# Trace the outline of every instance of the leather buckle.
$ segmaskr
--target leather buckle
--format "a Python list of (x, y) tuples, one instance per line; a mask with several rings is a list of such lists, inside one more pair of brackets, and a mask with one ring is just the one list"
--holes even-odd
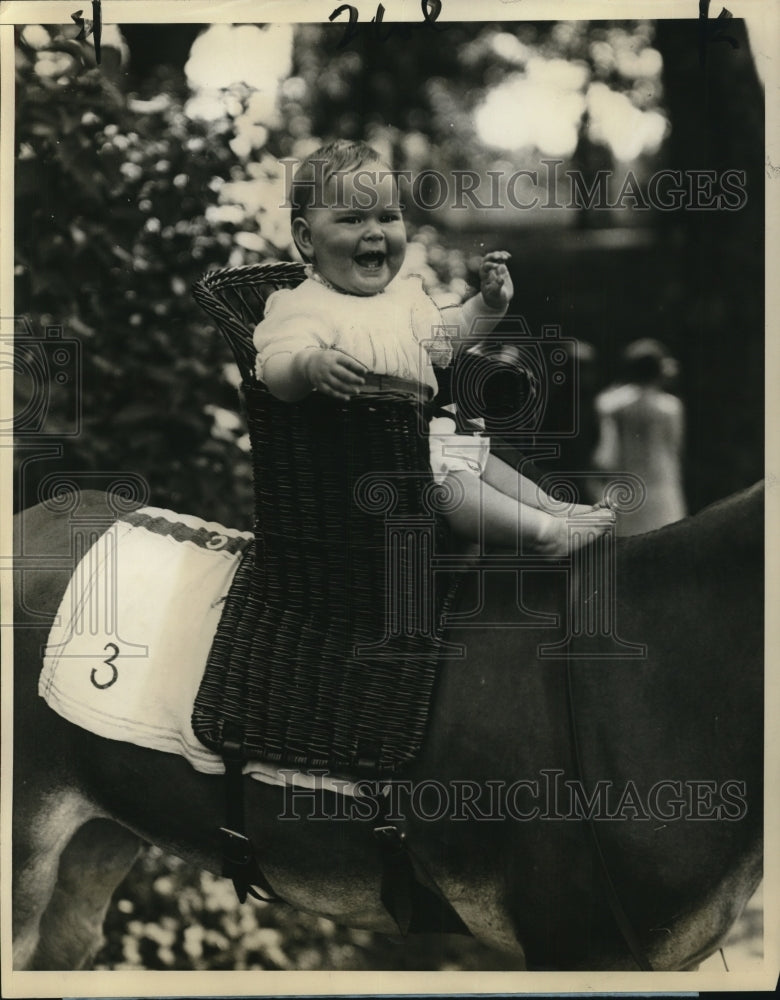
[(251, 843), (247, 837), (225, 827), (220, 827), (219, 831), (223, 861), (228, 864), (242, 867), (249, 864), (253, 855)]
[(373, 828), (373, 833), (386, 849), (391, 849), (397, 852), (401, 851), (403, 847), (403, 842), (406, 838), (406, 834), (402, 832), (394, 824), (380, 825)]

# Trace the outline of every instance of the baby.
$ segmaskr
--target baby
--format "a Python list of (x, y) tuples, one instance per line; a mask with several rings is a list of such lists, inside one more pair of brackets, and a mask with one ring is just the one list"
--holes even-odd
[[(480, 265), (480, 292), (459, 306), (440, 311), (424, 291), (418, 276), (398, 277), (406, 252), (406, 233), (395, 181), (376, 151), (363, 143), (339, 141), (323, 146), (300, 164), (292, 182), (292, 236), (308, 266), (308, 277), (297, 288), (277, 290), (269, 299), (264, 320), (254, 329), (258, 377), (278, 399), (294, 403), (315, 390), (343, 401), (360, 392), (369, 373), (397, 377), (439, 391), (432, 364), (446, 365), (452, 358), (452, 337), (457, 348), (469, 343), (475, 320), (479, 319), (479, 339), (503, 317), (514, 292), (503, 250), (487, 254)], [(431, 469), (438, 482), (446, 482), (461, 500), (447, 515), (454, 531), (472, 541), (515, 548), (520, 540), (522, 550), (559, 557), (586, 541), (586, 536), (605, 532), (613, 515), (599, 506), (569, 505), (563, 511), (589, 532), (569, 531), (569, 519), (553, 513), (557, 505), (538, 486), (490, 453), (488, 439), (458, 434), (453, 420), (439, 416), (430, 422)]]

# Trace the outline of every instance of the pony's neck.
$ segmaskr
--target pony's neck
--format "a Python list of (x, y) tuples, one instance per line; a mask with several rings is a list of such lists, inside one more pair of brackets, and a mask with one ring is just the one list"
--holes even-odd
[(759, 563), (763, 556), (764, 538), (764, 485), (761, 481), (750, 488), (709, 505), (696, 515), (649, 533), (621, 540), (620, 547), (624, 558), (639, 565), (666, 564), (673, 573), (676, 567), (687, 561), (694, 561), (698, 572), (705, 572), (709, 564), (716, 564), (722, 567), (725, 559), (736, 571), (740, 565)]

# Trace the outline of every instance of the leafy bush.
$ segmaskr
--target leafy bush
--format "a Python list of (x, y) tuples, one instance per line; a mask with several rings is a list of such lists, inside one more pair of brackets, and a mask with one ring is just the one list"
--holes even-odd
[[(44, 48), (26, 45), (22, 33), (18, 64), (16, 313), (28, 315), (35, 333), (56, 324), (81, 342), (82, 371), (78, 388), (83, 421), (80, 435), (62, 439), (64, 469), (71, 471), (141, 471), (150, 485), (152, 502), (234, 523), (249, 510), (249, 469), (246, 455), (218, 419), (221, 409), (237, 411), (236, 377), (229, 352), (191, 299), (190, 284), (208, 268), (227, 264), (233, 242), (229, 223), (214, 229), (206, 214), (218, 205), (220, 185), (238, 163), (219, 127), (188, 119), (181, 110), (187, 93), (184, 80), (169, 73), (159, 96), (147, 101), (123, 94), (109, 68), (89, 66), (88, 50), (55, 36)], [(54, 395), (45, 432), (56, 435), (61, 415)], [(22, 504), (36, 501), (37, 479), (27, 477)], [(40, 71), (51, 65), (50, 54), (58, 57), (56, 78)], [(29, 389), (20, 379), (19, 393)]]

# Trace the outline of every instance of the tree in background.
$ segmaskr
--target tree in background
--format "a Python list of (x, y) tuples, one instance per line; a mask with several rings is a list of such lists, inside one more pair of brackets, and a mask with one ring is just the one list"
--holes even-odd
[[(214, 227), (208, 214), (219, 210), (219, 188), (239, 162), (229, 146), (226, 124), (194, 122), (182, 113), (189, 93), (183, 75), (162, 69), (148, 86), (149, 99), (123, 92), (120, 43), (104, 48), (102, 67), (95, 67), (91, 49), (69, 39), (57, 30), (34, 26), (20, 31), (17, 62), (16, 313), (29, 316), (34, 330), (57, 324), (82, 343), (79, 387), (83, 429), (77, 437), (62, 437), (63, 455), (54, 467), (72, 472), (140, 472), (151, 486), (151, 501), (232, 521), (242, 511), (249, 511), (249, 463), (230, 422), (219, 417), (236, 410), (236, 375), (228, 353), (191, 299), (190, 284), (208, 268), (226, 264), (233, 241), (229, 219)], [(53, 435), (73, 404), (53, 387), (46, 432)], [(37, 485), (53, 464), (34, 462), (36, 476), (26, 476), (22, 505), (37, 501)], [(17, 390), (22, 398), (31, 388), (18, 377)]]
[(681, 363), (683, 394), (696, 405), (688, 407), (689, 437), (688, 492), (694, 508), (745, 486), (763, 475), (764, 413), (764, 291), (765, 233), (764, 92), (756, 72), (744, 20), (733, 18), (724, 22), (658, 21), (656, 39), (664, 57), (664, 81), (673, 128), (666, 147), (670, 165), (713, 171), (738, 170), (744, 172), (746, 201), (740, 212), (688, 211), (683, 220), (660, 212), (656, 221), (662, 239), (674, 248), (678, 275), (669, 303), (675, 326), (674, 348)]

